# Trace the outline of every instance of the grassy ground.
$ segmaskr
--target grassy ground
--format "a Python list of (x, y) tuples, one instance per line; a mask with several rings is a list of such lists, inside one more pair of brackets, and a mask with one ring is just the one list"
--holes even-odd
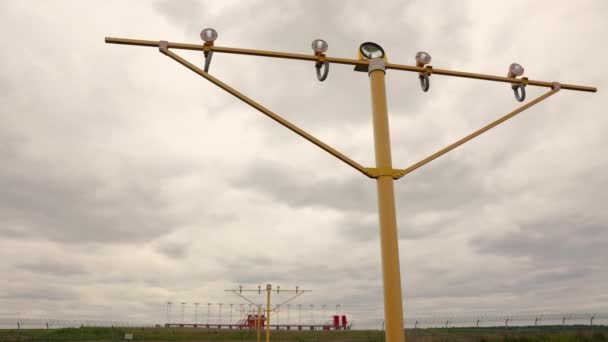
[[(236, 331), (193, 328), (119, 328), (86, 327), (82, 328), (50, 329), (22, 329), (0, 330), (0, 341), (24, 341), (58, 342), (87, 341), (124, 341), (125, 333), (133, 333), (133, 341), (180, 341), (225, 342), (256, 341), (257, 336), (254, 331)], [(464, 328), (410, 329), (406, 330), (407, 342), (429, 342), (444, 341), (448, 342), (499, 341), (517, 342), (540, 341), (572, 342), (593, 341), (608, 341), (608, 327), (600, 326), (592, 328), (572, 326), (568, 327), (516, 328)], [(353, 330), (349, 331), (273, 331), (271, 333), (271, 341), (276, 342), (384, 342), (384, 335), (382, 331)], [(260, 340), (264, 341), (263, 333)]]

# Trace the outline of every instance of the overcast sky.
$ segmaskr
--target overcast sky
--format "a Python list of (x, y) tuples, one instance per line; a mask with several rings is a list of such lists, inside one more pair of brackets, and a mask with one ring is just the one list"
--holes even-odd
[[(228, 305), (245, 303), (223, 289), (271, 284), (313, 290), (294, 304), (315, 305), (315, 320), (320, 321), (323, 303), (332, 313), (338, 303), (357, 328), (378, 327), (382, 319), (382, 292), (375, 183), (152, 48), (104, 44), (104, 36), (198, 43), (201, 28), (212, 27), (219, 31), (218, 46), (266, 49), (308, 54), (312, 39), (323, 38), (329, 43), (329, 56), (354, 58), (360, 42), (373, 41), (383, 45), (391, 62), (413, 64), (416, 51), (428, 51), (436, 68), (505, 75), (510, 62), (520, 62), (530, 79), (598, 86), (598, 93), (561, 92), (479, 138), (399, 180), (395, 185), (405, 316), (491, 312), (608, 312), (608, 168), (607, 63), (608, 1), (264, 1), (0, 1), (0, 21), (4, 38), (0, 57), (0, 317), (112, 319), (164, 323), (167, 301), (187, 302), (186, 320), (192, 320), (193, 302), (201, 303), (201, 321), (205, 321), (208, 302)], [(332, 65), (326, 82), (318, 83), (312, 63), (215, 53), (209, 72), (363, 164), (374, 166), (369, 78), (348, 66)], [(507, 84), (433, 76), (429, 93), (422, 93), (415, 74), (390, 70), (386, 75), (394, 167), (406, 167), (519, 106)], [(204, 63), (202, 53), (176, 51), (200, 66)], [(529, 100), (546, 92), (546, 88), (527, 87)], [(180, 319), (180, 308), (174, 304), (172, 319)], [(311, 320), (307, 308), (301, 320)], [(298, 319), (292, 306), (291, 321)]]

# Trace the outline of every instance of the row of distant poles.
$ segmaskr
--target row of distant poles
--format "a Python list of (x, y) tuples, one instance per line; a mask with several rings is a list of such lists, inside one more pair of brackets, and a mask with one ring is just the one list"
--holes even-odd
[[(234, 324), (233, 317), (233, 313), (235, 306), (242, 317), (247, 312), (254, 312), (253, 304), (239, 304), (207, 303), (207, 309), (206, 322), (199, 322), (199, 307), (201, 303), (195, 302), (190, 304), (194, 305), (193, 320), (193, 324), (222, 324), (222, 314), (224, 305), (229, 306), (229, 322)], [(185, 313), (188, 302), (176, 302), (168, 301), (166, 304), (166, 323), (185, 323)], [(297, 308), (298, 316), (298, 323), (302, 323), (302, 308), (308, 308), (310, 318), (310, 322), (314, 323), (315, 319), (314, 315), (315, 311), (315, 304), (304, 305), (302, 304), (292, 305)], [(180, 318), (180, 322), (172, 322), (172, 315), (173, 311), (172, 309), (174, 304), (179, 304), (181, 307)], [(211, 313), (214, 306), (218, 307), (218, 318), (219, 322), (211, 322)], [(322, 322), (325, 322), (327, 318), (326, 314), (328, 305), (323, 303), (320, 307), (322, 308)], [(292, 304), (286, 304), (287, 323), (291, 323), (291, 318), (290, 316)], [(275, 305), (275, 309), (277, 316), (277, 324), (280, 322), (279, 307)], [(341, 304), (335, 304), (335, 315), (338, 315)]]

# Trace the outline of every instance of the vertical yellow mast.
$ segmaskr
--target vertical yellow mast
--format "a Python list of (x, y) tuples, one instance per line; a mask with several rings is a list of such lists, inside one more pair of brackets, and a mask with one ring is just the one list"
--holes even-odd
[(371, 90), (376, 166), (380, 174), (377, 180), (378, 208), (379, 212), (382, 271), (384, 290), (384, 311), (387, 342), (405, 342), (402, 301), (397, 226), (396, 220), (393, 178), (388, 171), (392, 170), (392, 163), (389, 126), (385, 82), (385, 61), (379, 57), (370, 60), (368, 72), (369, 72)]

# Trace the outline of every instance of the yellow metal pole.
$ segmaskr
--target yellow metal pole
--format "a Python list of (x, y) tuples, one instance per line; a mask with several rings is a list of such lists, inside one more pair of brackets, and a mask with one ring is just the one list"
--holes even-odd
[(272, 288), (270, 284), (267, 284), (267, 301), (266, 320), (266, 342), (270, 342), (270, 312), (271, 298), (270, 300), (271, 294), (271, 290)]
[[(382, 175), (377, 178), (378, 207), (379, 213), (382, 270), (384, 293), (384, 309), (386, 342), (405, 342), (402, 302), (399, 253), (393, 182), (393, 178), (389, 175)], [(372, 103), (376, 167), (380, 169), (392, 169), (390, 137), (385, 82), (385, 62), (380, 58), (370, 60), (368, 72), (370, 79)]]

